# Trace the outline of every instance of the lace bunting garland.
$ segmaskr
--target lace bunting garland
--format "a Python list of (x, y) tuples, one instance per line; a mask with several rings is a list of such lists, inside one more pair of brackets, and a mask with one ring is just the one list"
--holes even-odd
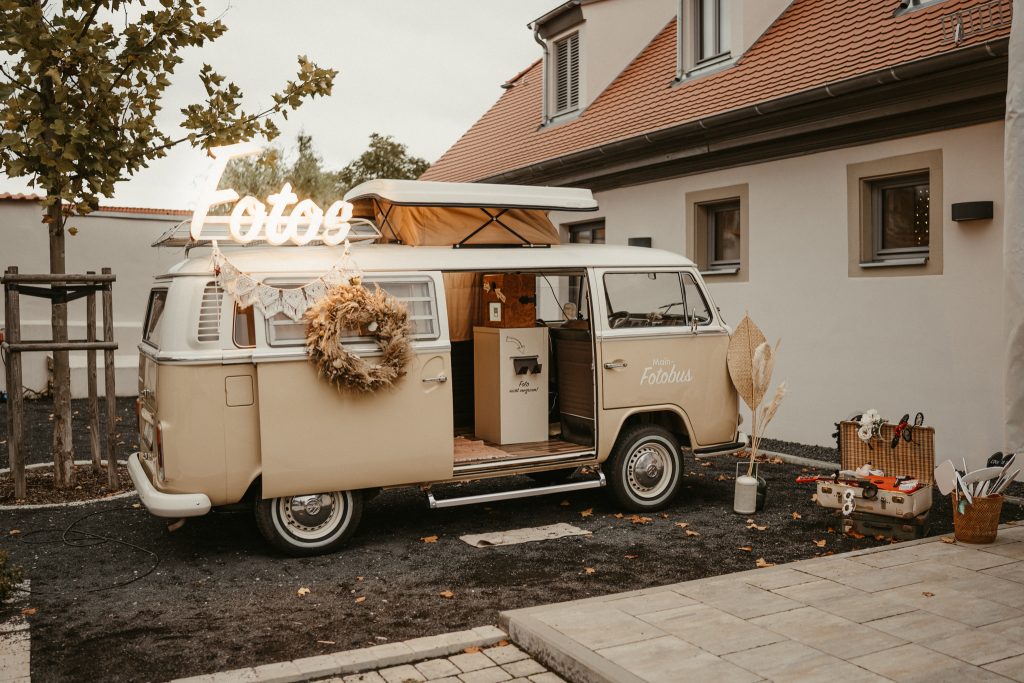
[(301, 287), (295, 288), (280, 288), (268, 285), (240, 270), (232, 264), (214, 242), (211, 259), (214, 271), (222, 288), (231, 295), (240, 308), (256, 306), (267, 319), (281, 312), (290, 319), (300, 321), (308, 308), (325, 297), (330, 288), (362, 276), (361, 271), (352, 259), (347, 244), (341, 261), (333, 266), (327, 273)]

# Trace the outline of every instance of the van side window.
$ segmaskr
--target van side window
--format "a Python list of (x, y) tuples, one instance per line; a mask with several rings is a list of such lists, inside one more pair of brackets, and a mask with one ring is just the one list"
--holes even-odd
[(676, 272), (635, 272), (631, 273), (607, 273), (604, 277), (605, 291), (609, 312), (609, 325), (612, 329), (650, 327), (667, 327), (691, 325), (691, 315), (698, 324), (708, 324), (711, 320), (707, 304), (691, 274)]
[(252, 305), (246, 308), (242, 308), (236, 303), (234, 307), (232, 333), (232, 338), (234, 345), (240, 348), (251, 348), (255, 347), (255, 330), (254, 311)]
[[(439, 338), (439, 330), (434, 289), (432, 280), (426, 279), (392, 280), (366, 279), (363, 286), (371, 289), (377, 285), (404, 303), (408, 310), (408, 318), (413, 330), (412, 336), (413, 340), (431, 340)], [(281, 312), (268, 319), (268, 343), (272, 346), (300, 346), (306, 343), (306, 324), (304, 320), (294, 321)], [(345, 342), (372, 341), (369, 337), (361, 336), (357, 330), (353, 330), (350, 336), (346, 336)], [(278, 283), (273, 286), (284, 288), (303, 286), (296, 283)]]
[(143, 330), (143, 341), (147, 342), (155, 347), (159, 347), (159, 325), (165, 307), (168, 289), (154, 289), (150, 293)]

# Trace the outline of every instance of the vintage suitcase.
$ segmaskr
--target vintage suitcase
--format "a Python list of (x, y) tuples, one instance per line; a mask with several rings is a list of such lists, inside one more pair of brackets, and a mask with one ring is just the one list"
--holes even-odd
[(483, 321), (483, 326), (497, 328), (527, 328), (536, 326), (536, 275), (498, 274), (496, 275), (484, 275), (482, 279), (483, 294), (482, 299), (483, 310), (479, 319)]
[(825, 481), (817, 482), (817, 502), (825, 508), (842, 509), (844, 492), (848, 489), (853, 490), (855, 511), (902, 519), (915, 518), (927, 512), (932, 506), (933, 499), (934, 443), (934, 428), (923, 426), (912, 428), (910, 441), (900, 439), (895, 448), (890, 447), (896, 425), (885, 423), (880, 427), (880, 438), (875, 438), (869, 443), (860, 440), (857, 434), (859, 423), (844, 421), (839, 424), (839, 444), (842, 469), (852, 471), (870, 463), (873, 469), (881, 469), (889, 476), (907, 476), (919, 481), (923, 486), (913, 493), (882, 490), (872, 499), (864, 499), (862, 488)]
[(882, 536), (899, 541), (915, 540), (926, 536), (930, 528), (929, 516), (927, 512), (916, 517), (905, 519), (896, 519), (886, 516), (857, 511), (843, 519), (843, 533), (855, 532), (870, 537)]

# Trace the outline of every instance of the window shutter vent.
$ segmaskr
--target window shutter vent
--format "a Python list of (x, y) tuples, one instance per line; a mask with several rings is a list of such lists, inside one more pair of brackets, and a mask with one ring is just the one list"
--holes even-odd
[(197, 336), (198, 341), (202, 342), (219, 340), (221, 314), (223, 294), (223, 290), (216, 281), (211, 281), (204, 287), (200, 308)]
[(579, 61), (578, 41), (580, 35), (576, 33), (557, 42), (555, 48), (556, 67), (555, 72), (555, 103), (556, 113), (574, 110), (578, 105)]

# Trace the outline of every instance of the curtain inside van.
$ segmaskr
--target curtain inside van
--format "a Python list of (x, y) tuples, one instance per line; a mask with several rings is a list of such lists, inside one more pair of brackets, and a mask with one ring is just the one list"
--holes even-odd
[[(491, 219), (482, 208), (472, 207), (404, 206), (391, 204), (383, 200), (360, 199), (356, 203), (354, 216), (372, 218), (382, 232), (384, 241), (399, 241), (412, 246), (444, 246), (459, 243)], [(551, 245), (560, 243), (558, 231), (550, 221), (545, 210), (523, 209), (508, 209), (498, 219), (531, 244)], [(465, 242), (469, 245), (518, 244), (523, 241), (497, 223), (492, 222)], [(490, 214), (497, 215), (502, 209), (486, 209)]]
[(479, 319), (481, 308), (482, 274), (478, 273), (447, 273), (443, 274), (450, 338), (452, 342), (473, 340), (473, 325), (483, 324)]

